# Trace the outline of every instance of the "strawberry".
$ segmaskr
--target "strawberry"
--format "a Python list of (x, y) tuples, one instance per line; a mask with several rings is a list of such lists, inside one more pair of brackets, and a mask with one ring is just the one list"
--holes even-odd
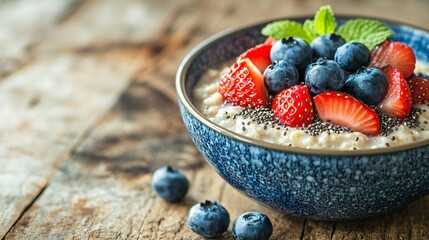
[(380, 134), (380, 122), (379, 117), (373, 109), (351, 96), (345, 93), (334, 91), (328, 91), (315, 96), (313, 99), (318, 115), (323, 121), (330, 122), (334, 124), (349, 128), (354, 131), (360, 132), (364, 134), (372, 136)]
[(263, 73), (267, 67), (271, 64), (270, 53), (272, 46), (271, 44), (267, 44), (263, 43), (265, 44), (260, 44), (247, 50), (239, 56), (237, 61), (239, 61), (242, 59), (249, 58), (252, 63), (259, 69), (261, 73)]
[(219, 84), (219, 91), (220, 93), (226, 101), (238, 106), (254, 108), (259, 107), (266, 106), (268, 101), (268, 94), (264, 84), (263, 76), (253, 63), (247, 58), (245, 58), (234, 63), (227, 72), (221, 78)]
[(381, 68), (388, 80), (389, 86), (388, 91), (386, 95), (383, 100), (379, 104), (380, 110), (389, 116), (402, 119), (405, 119), (409, 113), (411, 109), (412, 103), (412, 94), (407, 82), (399, 69), (391, 65)]
[(424, 103), (429, 102), (429, 80), (419, 77), (413, 77), (408, 79), (407, 78), (408, 85), (411, 91), (412, 95), (412, 104), (420, 104)]
[(411, 47), (401, 42), (396, 42), (387, 40), (380, 45), (374, 48), (371, 53), (371, 58), (370, 67), (382, 68), (390, 64), (398, 68), (402, 73), (405, 78), (410, 77), (415, 69), (416, 59), (415, 55)]
[(313, 105), (309, 91), (307, 85), (296, 85), (284, 90), (279, 93), (274, 97), (271, 108), (273, 112), (275, 117), (277, 117), (280, 122), (288, 126), (295, 127), (299, 127), (306, 126), (312, 123), (314, 118), (314, 114)]
[(264, 44), (273, 45), (275, 43), (276, 43), (277, 40), (273, 39), (275, 38), (269, 37), (264, 41), (263, 45)]

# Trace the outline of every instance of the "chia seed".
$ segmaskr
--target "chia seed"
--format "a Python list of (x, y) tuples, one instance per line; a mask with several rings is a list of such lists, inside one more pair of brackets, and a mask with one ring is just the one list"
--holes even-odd
[[(236, 120), (238, 116), (244, 119), (248, 119), (247, 124), (244, 120), (241, 123), (243, 127), (242, 130), (245, 131), (245, 125), (251, 126), (252, 123), (263, 124), (263, 128), (265, 131), (269, 127), (279, 130), (283, 127), (285, 127), (284, 137), (289, 128), (280, 123), (271, 110), (270, 107), (259, 107), (254, 109), (250, 108), (242, 108), (231, 117)], [(396, 118), (392, 118), (381, 112), (379, 108), (374, 108), (380, 119), (380, 136), (386, 136), (399, 129), (399, 125), (409, 126), (407, 127), (420, 129), (418, 120), (421, 112), (425, 111), (418, 108), (412, 108), (408, 116), (403, 120)], [(333, 134), (349, 133), (353, 131), (349, 128), (333, 124), (329, 121), (324, 122), (315, 114), (314, 122), (305, 128), (301, 127), (300, 130), (304, 130), (308, 135), (315, 136), (319, 135), (325, 131), (328, 135)], [(423, 124), (429, 124), (428, 121), (424, 121)], [(356, 137), (355, 141), (359, 141), (359, 137)], [(396, 137), (392, 137), (392, 141), (394, 141)], [(228, 118), (232, 116), (227, 116)]]
[(390, 117), (380, 111), (380, 109), (376, 108), (375, 109), (376, 111), (379, 116), (380, 120), (380, 135), (384, 136), (388, 135), (394, 131), (398, 131), (400, 125), (402, 125), (406, 126), (410, 128), (419, 128), (419, 116), (422, 110), (418, 108), (412, 108), (410, 111), (409, 115), (403, 120), (396, 118)]

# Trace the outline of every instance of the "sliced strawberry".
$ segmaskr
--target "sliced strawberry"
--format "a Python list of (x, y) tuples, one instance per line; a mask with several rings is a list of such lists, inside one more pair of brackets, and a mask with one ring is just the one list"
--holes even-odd
[(386, 75), (389, 85), (388, 91), (386, 95), (379, 105), (381, 111), (388, 115), (388, 116), (403, 119), (408, 115), (411, 109), (412, 103), (412, 94), (407, 82), (399, 69), (391, 65), (389, 65), (381, 69)]
[(333, 91), (328, 91), (315, 96), (313, 99), (319, 117), (324, 121), (349, 128), (354, 131), (360, 132), (371, 136), (378, 135), (380, 131), (380, 122), (379, 117), (373, 109), (351, 96), (345, 93)]
[(263, 45), (264, 44), (273, 45), (275, 43), (276, 43), (277, 40), (273, 39), (275, 38), (269, 37), (264, 41)]
[(249, 59), (245, 58), (234, 63), (230, 68), (228, 72), (221, 77), (219, 84), (219, 91), (226, 101), (238, 106), (254, 108), (259, 107), (266, 106), (268, 101), (268, 94), (264, 84), (263, 75)]
[(386, 40), (385, 42), (378, 46), (373, 49), (371, 53), (371, 58), (370, 67), (382, 68), (388, 65), (392, 65), (398, 68), (402, 73), (405, 78), (410, 77), (415, 69), (416, 59), (415, 55), (411, 47), (401, 42), (397, 42)]
[(279, 93), (274, 97), (271, 108), (274, 114), (274, 116), (278, 118), (280, 122), (288, 126), (295, 127), (299, 127), (306, 126), (312, 123), (314, 119), (314, 113), (313, 104), (308, 89), (307, 85), (296, 85), (284, 90)]
[(261, 44), (249, 49), (239, 56), (237, 61), (239, 61), (242, 59), (249, 58), (255, 66), (259, 69), (261, 73), (263, 73), (267, 67), (271, 64), (270, 53), (272, 46), (271, 44)]
[(429, 102), (429, 80), (419, 77), (413, 77), (408, 79), (407, 78), (408, 85), (411, 91), (412, 95), (412, 104), (420, 104), (424, 103)]

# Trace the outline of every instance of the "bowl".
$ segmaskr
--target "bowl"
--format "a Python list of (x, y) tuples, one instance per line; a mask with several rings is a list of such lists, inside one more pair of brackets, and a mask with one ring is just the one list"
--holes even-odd
[[(393, 211), (429, 193), (429, 139), (408, 144), (380, 149), (364, 149), (354, 151), (305, 149), (269, 143), (249, 138), (235, 133), (212, 122), (196, 108), (193, 93), (193, 89), (203, 73), (210, 68), (217, 68), (223, 63), (237, 56), (245, 50), (264, 41), (265, 37), (260, 34), (261, 28), (271, 21), (235, 29), (230, 29), (215, 35), (200, 44), (187, 55), (179, 67), (176, 79), (176, 90), (178, 102), (184, 123), (194, 143), (211, 166), (231, 185), (249, 197), (276, 210), (292, 215), (311, 219), (332, 220), (361, 219)], [(392, 39), (406, 43), (414, 49), (417, 60), (429, 64), (429, 31), (399, 23), (377, 19), (390, 27), (395, 33)], [(356, 16), (335, 16), (339, 25)], [(302, 23), (307, 17), (289, 19)]]

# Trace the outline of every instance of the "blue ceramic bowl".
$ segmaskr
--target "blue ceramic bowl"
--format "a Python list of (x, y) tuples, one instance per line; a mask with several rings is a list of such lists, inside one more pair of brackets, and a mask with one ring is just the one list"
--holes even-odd
[[(179, 106), (186, 127), (195, 144), (207, 160), (228, 183), (248, 196), (277, 210), (296, 216), (314, 219), (335, 220), (364, 218), (389, 212), (399, 208), (429, 193), (429, 140), (419, 141), (414, 143), (390, 148), (352, 151), (328, 150), (311, 150), (268, 143), (242, 136), (226, 129), (208, 120), (194, 105), (193, 89), (202, 74), (210, 68), (217, 68), (222, 63), (237, 56), (246, 49), (265, 40), (260, 34), (260, 30), (267, 22), (238, 29), (228, 30), (211, 37), (196, 47), (184, 60), (179, 69), (176, 80), (176, 89)], [(404, 42), (413, 48), (419, 61), (429, 63), (429, 31), (383, 20), (395, 33), (393, 39)], [(344, 23), (349, 17), (336, 17), (339, 24)], [(306, 18), (291, 19), (302, 23)]]

